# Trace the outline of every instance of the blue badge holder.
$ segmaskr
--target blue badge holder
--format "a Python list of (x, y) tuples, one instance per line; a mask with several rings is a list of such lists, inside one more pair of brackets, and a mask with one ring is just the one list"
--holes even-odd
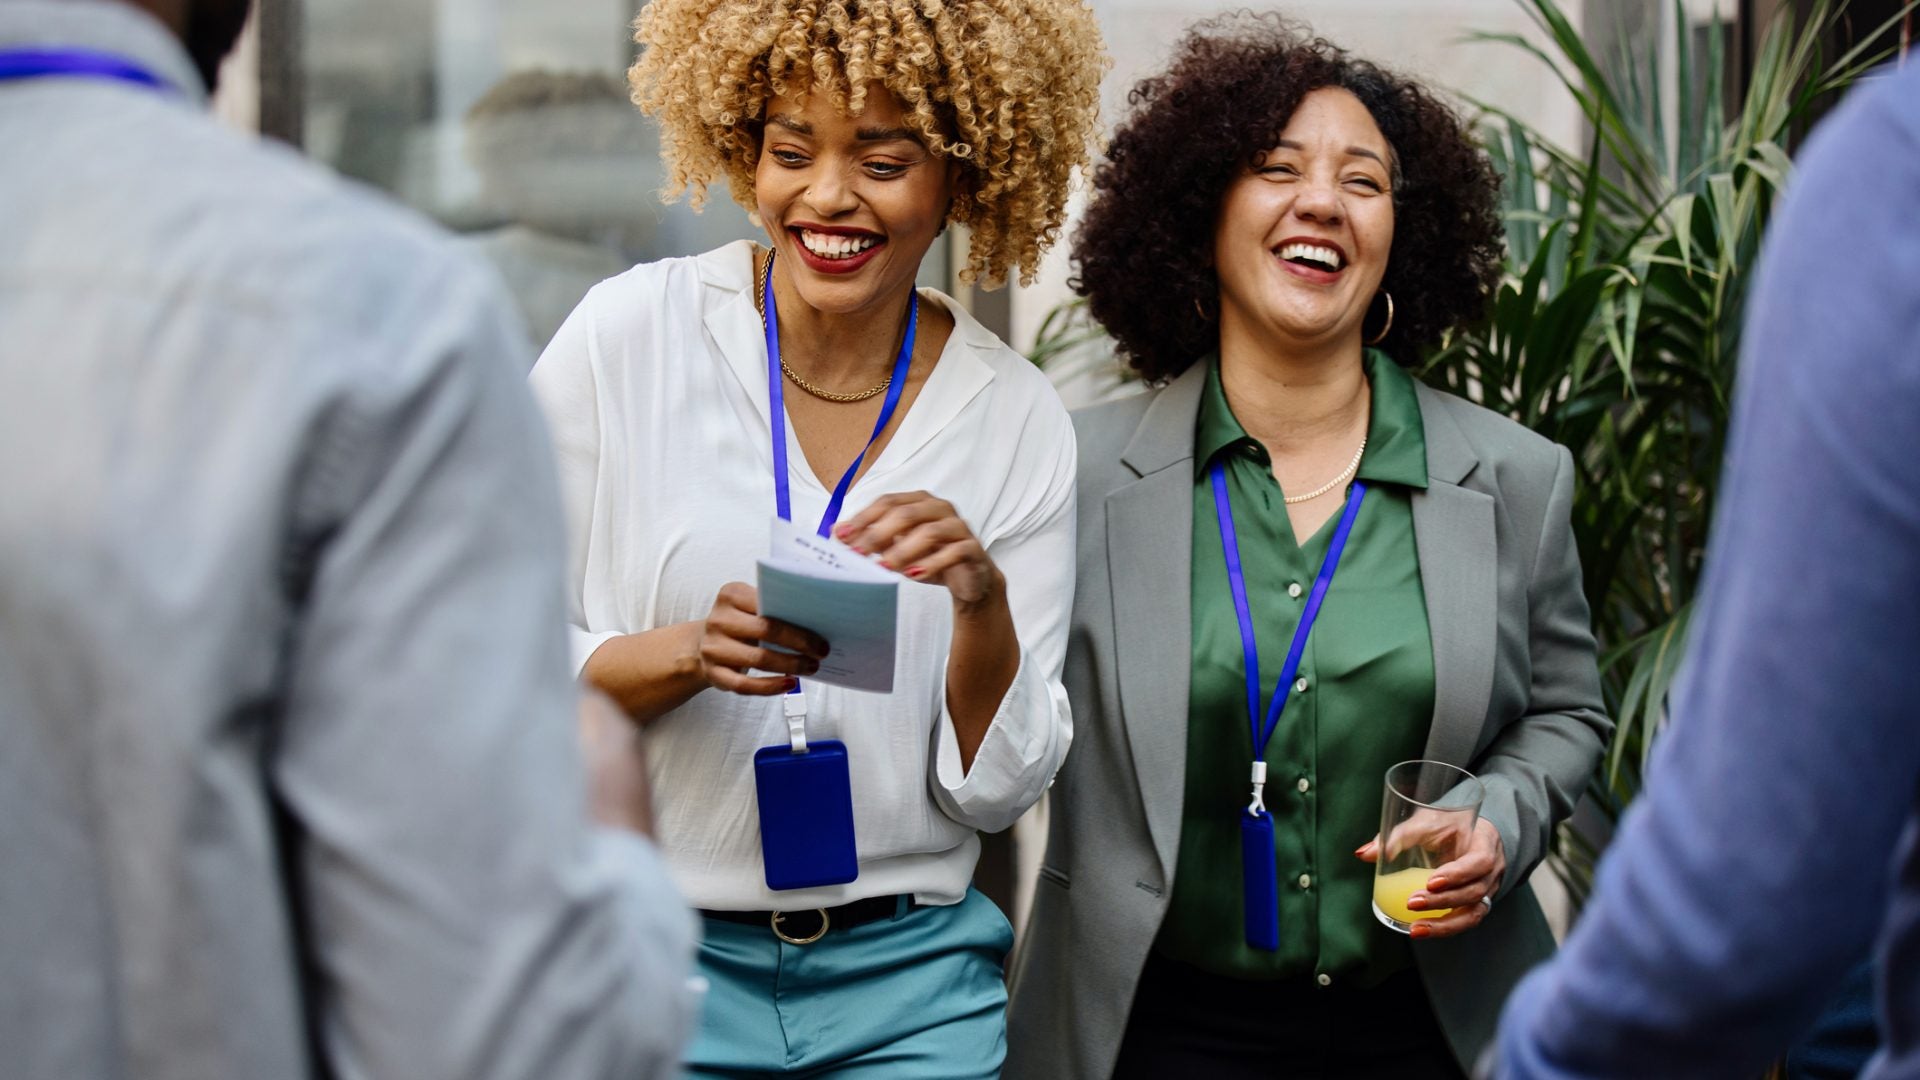
[(844, 743), (838, 740), (812, 741), (804, 752), (795, 752), (787, 745), (768, 746), (757, 750), (754, 760), (764, 871), (768, 889), (779, 891), (844, 884), (856, 880), (858, 872), (848, 754)]
[(1257, 814), (1243, 812), (1240, 816), (1243, 866), (1245, 940), (1249, 947), (1275, 953), (1279, 949), (1278, 878), (1274, 826), (1271, 814), (1264, 812)]

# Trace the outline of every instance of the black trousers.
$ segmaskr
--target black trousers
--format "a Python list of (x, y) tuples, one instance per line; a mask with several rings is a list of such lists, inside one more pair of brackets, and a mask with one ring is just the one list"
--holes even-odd
[(1432, 1012), (1418, 973), (1408, 969), (1371, 988), (1320, 987), (1309, 981), (1246, 981), (1219, 976), (1151, 954), (1138, 987), (1113, 1080), (1464, 1080)]

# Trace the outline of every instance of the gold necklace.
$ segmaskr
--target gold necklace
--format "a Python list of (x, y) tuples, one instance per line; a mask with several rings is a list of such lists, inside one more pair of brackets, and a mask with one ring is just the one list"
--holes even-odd
[(1331, 491), (1349, 479), (1356, 472), (1366, 446), (1366, 438), (1363, 436), (1359, 447), (1342, 473), (1331, 481), (1309, 493), (1295, 496), (1283, 496), (1283, 504), (1290, 505), (1302, 503), (1319, 497)]
[[(835, 403), (852, 403), (862, 401), (882, 393), (890, 387), (891, 373), (879, 384), (865, 391), (852, 394), (839, 394), (816, 387), (804, 380), (787, 362), (783, 355), (780, 360), (781, 370), (789, 380), (812, 396)], [(774, 256), (770, 250), (761, 279), (761, 284), (754, 294), (754, 302), (765, 332), (766, 328), (766, 316), (763, 297), (765, 290), (769, 289)]]

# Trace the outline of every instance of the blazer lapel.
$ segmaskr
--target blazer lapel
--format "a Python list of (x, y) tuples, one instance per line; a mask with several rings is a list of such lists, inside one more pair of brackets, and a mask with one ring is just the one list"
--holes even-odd
[(1156, 395), (1120, 460), (1140, 478), (1111, 492), (1106, 499), (1107, 561), (1113, 598), (1115, 655), (1123, 718), (1150, 831), (1166, 879), (1171, 883), (1183, 808), (1191, 641), (1190, 584), (1194, 425), (1207, 370), (1198, 363)]
[(1460, 485), (1479, 463), (1476, 455), (1434, 391), (1423, 385), (1417, 387), (1427, 442), (1430, 482), (1427, 491), (1413, 495), (1412, 508), (1417, 550), (1433, 648), (1435, 688), (1434, 711), (1425, 757), (1465, 767), (1478, 747), (1491, 698), (1497, 653), (1497, 543), (1494, 499), (1489, 495)]

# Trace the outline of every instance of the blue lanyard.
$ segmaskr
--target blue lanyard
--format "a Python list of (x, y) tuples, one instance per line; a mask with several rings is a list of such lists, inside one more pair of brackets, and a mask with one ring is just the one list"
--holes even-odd
[(1356, 479), (1297, 627), (1263, 723), (1259, 708), (1260, 680), (1258, 651), (1223, 465), (1216, 459), (1210, 468), (1217, 518), (1243, 648), (1248, 714), (1254, 764), (1254, 800), (1247, 810), (1257, 816), (1264, 811), (1260, 793), (1264, 783), (1266, 746), (1278, 724), (1288, 696), (1287, 691), (1296, 676), (1308, 638), (1340, 560), (1367, 487)]
[[(772, 450), (777, 512), (782, 519), (791, 521), (783, 377), (780, 359), (777, 306), (769, 272), (764, 290), (763, 305), (766, 314), (764, 330), (767, 350)], [(849, 466), (837, 484), (817, 529), (819, 536), (826, 537), (840, 514), (844, 500), (862, 461), (894, 414), (906, 383), (916, 335), (918, 298), (916, 293), (910, 293), (909, 319), (904, 339), (893, 367), (889, 385), (881, 411), (867, 443)]]
[(132, 62), (113, 54), (79, 49), (22, 49), (0, 51), (0, 82), (48, 77), (62, 77), (116, 80), (164, 91), (172, 89), (168, 83)]

